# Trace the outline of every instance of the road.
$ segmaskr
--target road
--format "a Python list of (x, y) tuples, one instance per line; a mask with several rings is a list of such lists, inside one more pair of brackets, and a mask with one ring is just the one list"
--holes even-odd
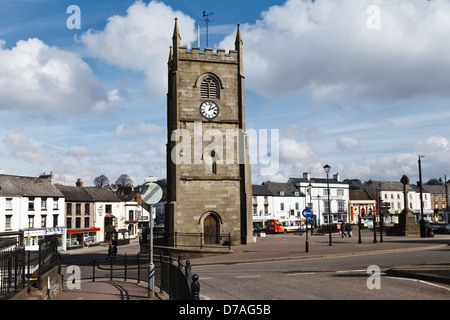
[[(293, 261), (265, 262), (261, 263), (248, 263), (232, 265), (197, 266), (192, 270), (200, 276), (201, 299), (221, 300), (360, 300), (450, 300), (450, 286), (409, 279), (392, 277), (382, 274), (387, 269), (401, 265), (448, 261), (450, 249), (445, 249), (371, 255), (332, 258), (310, 259), (304, 259)], [(367, 268), (372, 265), (378, 266), (380, 271), (380, 277), (376, 279), (376, 274), (368, 273)]]

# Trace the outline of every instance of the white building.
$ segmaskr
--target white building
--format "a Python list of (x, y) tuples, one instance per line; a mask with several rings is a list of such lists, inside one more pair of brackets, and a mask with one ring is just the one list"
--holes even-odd
[[(364, 187), (369, 191), (373, 199), (377, 199), (377, 194), (379, 200), (385, 203), (389, 203), (390, 207), (389, 211), (384, 216), (384, 223), (398, 223), (398, 215), (404, 210), (404, 200), (403, 185), (401, 182), (383, 181), (369, 181), (364, 183)], [(416, 216), (416, 220), (419, 221), (421, 212), (420, 188), (413, 185), (408, 185), (408, 209)], [(423, 196), (424, 216), (425, 220), (431, 220), (433, 212), (431, 205), (431, 194), (425, 190), (423, 190)]]
[[(349, 222), (348, 212), (349, 196), (349, 184), (341, 182), (339, 174), (333, 175), (333, 178), (328, 178), (328, 185), (326, 178), (311, 178), (310, 173), (303, 173), (303, 178), (289, 178), (288, 183), (294, 184), (299, 191), (305, 194), (306, 207), (310, 208), (313, 213), (313, 217), (317, 226), (328, 225), (329, 221), (329, 212), (331, 218), (331, 223), (344, 222)], [(331, 212), (328, 211), (330, 202), (331, 208)], [(328, 190), (330, 190), (330, 193), (328, 197)]]
[(48, 175), (44, 173), (39, 178), (7, 175), (0, 175), (0, 237), (7, 238), (15, 238), (18, 245), (24, 245), (27, 250), (38, 250), (39, 246), (39, 240), (43, 240), (50, 235), (57, 235), (60, 250), (66, 250), (66, 233), (64, 225), (64, 214), (65, 200), (63, 195), (53, 184), (53, 172)]
[(254, 230), (260, 230), (266, 228), (266, 221), (269, 220), (274, 219), (273, 208), (273, 194), (269, 191), (265, 185), (252, 185), (252, 190), (253, 198), (252, 202), (253, 214), (253, 224)]

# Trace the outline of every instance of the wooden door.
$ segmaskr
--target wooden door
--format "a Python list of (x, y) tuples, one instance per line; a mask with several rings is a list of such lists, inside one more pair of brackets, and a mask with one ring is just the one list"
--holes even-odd
[(217, 221), (215, 217), (211, 215), (210, 215), (204, 219), (204, 234), (205, 244), (213, 244), (217, 242), (218, 238), (218, 225)]

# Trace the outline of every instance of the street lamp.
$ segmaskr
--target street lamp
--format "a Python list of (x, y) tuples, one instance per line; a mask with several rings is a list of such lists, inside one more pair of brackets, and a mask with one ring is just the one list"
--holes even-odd
[(329, 235), (329, 246), (333, 245), (332, 244), (331, 229), (331, 212), (330, 197), (329, 178), (329, 173), (331, 168), (328, 164), (323, 167), (325, 172), (327, 176), (328, 202), (328, 217)]
[(424, 216), (423, 194), (422, 182), (421, 163), (421, 158), (425, 157), (419, 154), (418, 159), (419, 174), (420, 192), (421, 214), (421, 218), (419, 222), (420, 224), (420, 236), (421, 238), (425, 238), (426, 236), (426, 232)]

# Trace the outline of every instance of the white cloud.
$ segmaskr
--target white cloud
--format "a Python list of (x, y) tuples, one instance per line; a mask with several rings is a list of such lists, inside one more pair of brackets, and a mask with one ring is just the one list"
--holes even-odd
[(151, 123), (142, 123), (142, 122), (136, 125), (129, 125), (124, 123), (118, 126), (117, 127), (115, 131), (116, 135), (120, 136), (137, 134), (141, 136), (151, 136), (155, 135), (158, 136), (162, 136), (166, 133), (164, 128)]
[(37, 140), (31, 138), (21, 133), (19, 129), (13, 129), (5, 132), (2, 142), (10, 152), (7, 156), (7, 159), (14, 159), (14, 161), (22, 161), (27, 163), (40, 164), (38, 165), (46, 164), (49, 160), (47, 152), (54, 148)]
[(90, 153), (88, 148), (83, 146), (71, 146), (68, 151), (68, 154), (75, 157), (84, 156), (88, 156)]
[(167, 92), (167, 62), (174, 26), (174, 18), (178, 17), (178, 23), (183, 43), (188, 45), (197, 38), (195, 30), (195, 21), (188, 16), (160, 2), (152, 1), (147, 5), (141, 1), (137, 1), (128, 8), (126, 16), (111, 16), (103, 31), (96, 31), (90, 30), (82, 35), (80, 39), (91, 56), (99, 58), (121, 68), (145, 73), (147, 80), (147, 87), (150, 94), (157, 97), (161, 97)]
[(338, 139), (337, 144), (337, 145), (340, 150), (347, 151), (353, 151), (359, 148), (361, 145), (360, 141), (358, 139), (351, 137), (342, 137)]
[(17, 108), (34, 111), (45, 108), (64, 113), (75, 114), (85, 113), (96, 104), (108, 102), (107, 94), (102, 88), (98, 80), (93, 74), (88, 65), (76, 55), (47, 45), (37, 38), (18, 41), (15, 47), (8, 49), (3, 48), (4, 41), (0, 41), (0, 109), (10, 109)]
[[(450, 31), (450, 2), (443, 0), (424, 1), (420, 0), (393, 0), (389, 1), (353, 0), (340, 1), (330, 0), (288, 0), (284, 5), (272, 7), (262, 14), (262, 19), (253, 24), (241, 25), (245, 51), (244, 55), (247, 87), (264, 94), (279, 94), (303, 90), (312, 90), (314, 96), (346, 100), (354, 99), (371, 100), (378, 102), (388, 102), (427, 96), (449, 96), (450, 75), (447, 71), (450, 66), (450, 43), (442, 41)], [(380, 8), (381, 30), (368, 29), (367, 22), (370, 17), (366, 9), (374, 3)], [(234, 41), (234, 35), (229, 35), (219, 46), (225, 48), (230, 47)]]

